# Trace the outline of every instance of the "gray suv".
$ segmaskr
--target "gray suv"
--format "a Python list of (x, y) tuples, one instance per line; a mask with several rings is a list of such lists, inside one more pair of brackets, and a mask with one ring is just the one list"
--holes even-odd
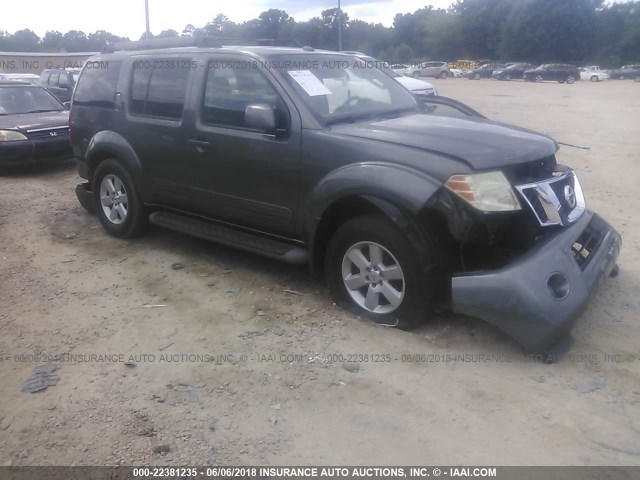
[(564, 337), (603, 277), (615, 272), (621, 237), (608, 223), (587, 208), (580, 182), (572, 169), (557, 162), (558, 143), (548, 137), (520, 128), (492, 122), (465, 106), (442, 97), (429, 97), (423, 103), (389, 76), (352, 55), (304, 48), (195, 46), (183, 48), (141, 49), (154, 44), (135, 43), (92, 59), (94, 68), (82, 70), (71, 107), (71, 140), (80, 176), (88, 180), (75, 189), (81, 203), (96, 214), (107, 232), (122, 239), (142, 234), (150, 223), (290, 263), (309, 265), (312, 271), (323, 272), (336, 303), (384, 324), (408, 328), (444, 308), (484, 319), (511, 335), (527, 349), (540, 352)]

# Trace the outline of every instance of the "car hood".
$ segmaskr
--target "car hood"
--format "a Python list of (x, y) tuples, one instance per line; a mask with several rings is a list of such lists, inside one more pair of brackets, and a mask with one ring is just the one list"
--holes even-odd
[[(553, 155), (558, 149), (558, 145), (553, 139), (538, 133), (517, 127), (481, 119), (469, 119), (423, 114), (412, 114), (394, 119), (367, 121), (349, 124), (339, 124), (332, 126), (332, 133), (405, 146), (451, 158), (468, 165), (471, 170), (478, 171), (500, 168), (505, 166), (530, 162)], [(399, 156), (397, 161), (408, 163), (428, 172), (429, 164), (420, 160), (420, 156)]]
[(416, 91), (430, 89), (434, 88), (432, 84), (428, 82), (422, 80), (416, 79), (409, 77), (404, 76), (400, 77), (395, 77), (396, 81), (411, 91)]
[(17, 129), (23, 132), (34, 129), (43, 128), (50, 128), (68, 125), (69, 121), (69, 111), (65, 110), (57, 112), (46, 112), (23, 114), (10, 115), (0, 116), (0, 129)]

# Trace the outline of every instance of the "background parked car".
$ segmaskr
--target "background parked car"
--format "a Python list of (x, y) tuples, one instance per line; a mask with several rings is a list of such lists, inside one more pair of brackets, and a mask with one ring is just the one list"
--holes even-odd
[(351, 51), (346, 51), (342, 53), (349, 53), (366, 62), (370, 63), (384, 72), (410, 91), (419, 98), (423, 98), (438, 95), (437, 91), (434, 86), (430, 83), (420, 79), (407, 77), (399, 73), (385, 62), (376, 59), (361, 52)]
[(640, 79), (640, 65), (625, 65), (619, 69), (611, 70), (608, 72), (613, 79), (636, 79), (636, 80)]
[(51, 69), (45, 69), (40, 76), (40, 85), (46, 88), (58, 98), (62, 102), (66, 102), (70, 101), (72, 96), (74, 87), (79, 74), (81, 70)]
[(447, 62), (437, 61), (429, 61), (416, 65), (412, 65), (405, 73), (405, 75), (415, 78), (420, 78), (421, 76), (439, 78), (447, 78), (451, 76), (449, 67)]
[(459, 78), (463, 76), (463, 70), (455, 68), (450, 68), (450, 72), (452, 77), (457, 78)]
[(12, 80), (10, 81), (0, 81), (0, 167), (23, 165), (44, 161), (52, 161), (72, 158), (72, 153), (69, 138), (69, 111), (49, 92), (43, 87), (23, 81)]
[(507, 68), (508, 64), (486, 63), (475, 69), (467, 71), (463, 74), (466, 78), (471, 79), (478, 80), (482, 78), (490, 78), (495, 69), (503, 69)]
[(407, 70), (410, 69), (410, 66), (405, 64), (392, 64), (390, 67), (394, 72), (400, 75), (404, 75)]
[(0, 73), (0, 80), (15, 80), (26, 81), (32, 83), (37, 83), (40, 77), (36, 74), (22, 73)]
[(492, 77), (498, 80), (504, 80), (508, 81), (514, 79), (522, 79), (525, 71), (536, 68), (534, 67), (536, 66), (528, 63), (514, 63), (503, 69), (497, 69), (492, 73)]
[(580, 69), (580, 74), (581, 80), (588, 80), (593, 82), (597, 82), (607, 80), (611, 77), (609, 74), (602, 70), (597, 66), (588, 66)]
[(566, 83), (571, 84), (580, 79), (580, 71), (575, 65), (563, 64), (544, 64), (532, 70), (525, 71), (524, 76), (524, 81), (534, 81), (539, 83), (545, 81), (557, 81), (560, 83)]

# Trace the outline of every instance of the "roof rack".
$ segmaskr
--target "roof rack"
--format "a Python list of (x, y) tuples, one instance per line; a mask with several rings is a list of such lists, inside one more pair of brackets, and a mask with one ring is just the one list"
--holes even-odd
[(198, 36), (172, 37), (160, 37), (137, 41), (118, 42), (103, 49), (102, 53), (112, 53), (116, 51), (124, 51), (147, 50), (170, 48), (188, 47), (193, 46), (197, 47), (216, 48), (220, 48), (222, 44), (219, 38), (199, 35)]

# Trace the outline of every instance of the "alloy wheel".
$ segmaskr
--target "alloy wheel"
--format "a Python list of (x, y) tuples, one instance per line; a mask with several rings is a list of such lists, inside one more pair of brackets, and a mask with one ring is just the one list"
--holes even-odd
[(399, 263), (389, 250), (377, 243), (364, 241), (354, 244), (345, 253), (342, 263), (342, 277), (346, 290), (357, 305), (370, 312), (378, 314), (389, 314), (399, 308), (402, 303), (405, 293), (405, 280), (403, 270)]
[(118, 225), (123, 223), (126, 220), (129, 208), (129, 204), (127, 192), (123, 183), (115, 174), (107, 174), (102, 180), (100, 186), (100, 196), (101, 204), (105, 217), (111, 222)]

